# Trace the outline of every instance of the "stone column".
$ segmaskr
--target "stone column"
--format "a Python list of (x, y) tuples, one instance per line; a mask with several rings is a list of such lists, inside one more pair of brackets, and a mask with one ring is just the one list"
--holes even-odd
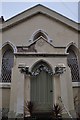
[[(60, 80), (61, 92), (62, 103), (63, 103), (67, 110), (69, 110), (69, 106), (68, 103), (69, 105), (68, 98), (69, 100), (68, 95), (68, 86), (67, 81), (66, 72), (62, 73), (64, 74), (60, 74)], [(72, 93), (71, 92), (71, 94), (72, 94)]]
[[(26, 103), (27, 105), (30, 100), (30, 75), (28, 73), (26, 76), (25, 74), (25, 78), (24, 91), (24, 103), (25, 109), (26, 107)], [(25, 116), (29, 116), (30, 114), (28, 110), (26, 108), (25, 110), (24, 108)]]
[(54, 102), (55, 104), (59, 102), (58, 99), (58, 97), (62, 96), (61, 95), (60, 82), (60, 76), (58, 75), (54, 75), (54, 83), (53, 87), (54, 91)]
[(69, 99), (68, 100), (69, 106), (69, 110), (71, 110), (69, 111), (74, 110), (74, 104), (73, 91), (72, 84), (71, 71), (69, 67), (67, 66), (66, 70), (67, 80), (66, 78), (67, 82), (67, 86), (68, 96)]
[(72, 85), (71, 72), (70, 68), (67, 66), (66, 71), (67, 78), (66, 76), (67, 80), (66, 78), (67, 82), (67, 86), (68, 96), (68, 101), (69, 111), (73, 118), (76, 118), (76, 113), (74, 107), (74, 103), (73, 90)]
[(25, 75), (25, 81), (24, 90), (25, 88), (24, 92), (25, 90), (24, 96), (25, 96), (24, 100), (27, 102), (28, 101), (30, 101), (30, 75)]
[(23, 116), (24, 114), (24, 82), (25, 78), (24, 80), (24, 74), (19, 71), (18, 72), (17, 77), (18, 75), (17, 80), (17, 97), (16, 95), (17, 99), (16, 112), (16, 116)]

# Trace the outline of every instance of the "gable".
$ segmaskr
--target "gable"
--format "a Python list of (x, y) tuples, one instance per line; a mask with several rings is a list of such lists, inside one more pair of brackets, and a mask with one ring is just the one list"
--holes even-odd
[[(3, 22), (3, 44), (7, 41), (9, 41), (15, 45), (16, 46), (29, 46), (31, 44), (30, 39), (31, 41), (31, 37), (35, 32), (39, 30), (39, 29), (44, 31), (52, 41), (52, 45), (56, 47), (65, 47), (69, 44), (68, 43), (72, 42), (72, 41), (78, 45), (78, 33), (77, 29), (74, 28), (76, 27), (71, 27), (76, 25), (75, 22), (73, 22), (68, 19), (64, 17), (63, 17), (57, 13), (41, 5), (38, 5), (34, 7), (29, 9), (8, 20)], [(68, 21), (71, 25), (71, 26), (70, 25), (69, 27)], [(32, 50), (31, 48), (30, 52)]]
[(52, 19), (56, 19), (55, 20), (64, 24), (74, 29), (78, 30), (78, 24), (75, 22), (65, 17), (50, 9), (44, 6), (39, 4), (40, 5), (37, 5), (19, 14), (6, 21), (3, 22), (3, 29), (7, 28), (20, 23), (26, 20), (27, 19), (31, 18), (33, 16), (38, 14), (42, 14)]
[(45, 31), (46, 35), (47, 33), (49, 37), (52, 41), (52, 43), (54, 46), (58, 46), (60, 47), (65, 46), (63, 47), (67, 46), (68, 43), (73, 40), (73, 42), (77, 42), (77, 33), (76, 31), (71, 29), (63, 24), (59, 23), (59, 22), (52, 19), (48, 17), (41, 14), (36, 14), (38, 15), (35, 15), (29, 19), (28, 19), (21, 23), (19, 23), (10, 28), (6, 28), (5, 32), (3, 29), (3, 41), (4, 43), (9, 40), (10, 41), (15, 45), (17, 46), (24, 45), (22, 46), (28, 45), (31, 43), (29, 42), (31, 38), (31, 37), (34, 33), (35, 32), (39, 30), (39, 29)]

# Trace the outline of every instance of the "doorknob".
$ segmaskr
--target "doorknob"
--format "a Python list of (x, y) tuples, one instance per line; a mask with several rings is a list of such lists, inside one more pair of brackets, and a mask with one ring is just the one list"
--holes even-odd
[(51, 89), (50, 92), (53, 92)]

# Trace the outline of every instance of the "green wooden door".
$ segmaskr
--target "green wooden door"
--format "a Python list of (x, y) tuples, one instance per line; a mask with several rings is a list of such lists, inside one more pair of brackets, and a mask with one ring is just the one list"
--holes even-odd
[(53, 86), (52, 79), (52, 75), (50, 74), (51, 72), (48, 67), (48, 66), (44, 68), (47, 69), (47, 71), (42, 68), (41, 68), (40, 72), (35, 66), (35, 68), (38, 72), (38, 74), (33, 76), (32, 75), (31, 84), (31, 100), (34, 104), (34, 109), (37, 111), (42, 111), (40, 112), (45, 111), (50, 111), (52, 109), (53, 99)]

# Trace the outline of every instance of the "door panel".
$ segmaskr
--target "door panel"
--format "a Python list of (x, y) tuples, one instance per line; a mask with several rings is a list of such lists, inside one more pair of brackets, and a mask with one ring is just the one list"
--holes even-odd
[(53, 99), (53, 91), (52, 76), (50, 74), (43, 70), (36, 76), (32, 76), (31, 81), (31, 100), (34, 104), (34, 109), (37, 111), (48, 111), (52, 109)]

